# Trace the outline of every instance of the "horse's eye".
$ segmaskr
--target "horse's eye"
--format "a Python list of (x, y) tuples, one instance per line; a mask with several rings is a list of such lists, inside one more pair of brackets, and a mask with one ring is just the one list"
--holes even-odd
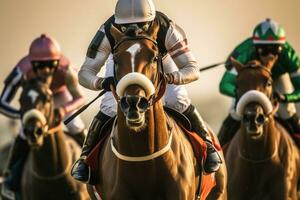
[(268, 79), (270, 80), (267, 80), (266, 86), (269, 87), (273, 86), (272, 85), (272, 80)]

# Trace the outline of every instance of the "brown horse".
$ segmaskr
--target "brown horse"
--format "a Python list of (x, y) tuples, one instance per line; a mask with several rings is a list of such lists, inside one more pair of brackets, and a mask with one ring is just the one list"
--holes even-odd
[[(95, 186), (102, 199), (115, 200), (129, 200), (136, 199), (151, 200), (155, 199), (176, 200), (192, 200), (197, 198), (196, 194), (198, 189), (201, 170), (196, 160), (191, 144), (184, 134), (182, 130), (172, 118), (165, 114), (161, 98), (166, 84), (161, 72), (161, 61), (156, 40), (159, 25), (153, 24), (146, 34), (136, 34), (122, 33), (113, 26), (111, 31), (116, 43), (114, 50), (115, 74), (116, 89), (112, 88), (114, 94), (118, 102), (118, 113), (113, 126), (110, 137), (104, 144), (99, 155), (99, 164), (100, 168), (98, 173), (99, 181)], [(223, 197), (225, 188), (223, 184), (222, 188), (218, 182), (215, 196)], [(222, 178), (226, 173), (222, 165)], [(227, 181), (222, 180), (222, 184)]]
[(54, 109), (54, 104), (51, 90), (49, 89), (49, 85), (38, 80), (33, 80), (29, 81), (24, 81), (23, 88), (20, 98), (20, 109), (22, 117), (22, 121), (23, 131), (26, 137), (27, 141), (31, 148), (29, 155), (24, 168), (21, 186), (21, 195), (23, 200), (37, 200), (44, 199), (55, 200), (60, 199), (65, 200), (69, 199), (75, 200), (88, 199), (86, 187), (82, 184), (75, 182), (73, 178), (70, 175), (71, 165), (79, 155), (80, 151), (80, 148), (73, 140), (66, 137), (63, 131), (60, 119), (57, 119)]
[(236, 85), (237, 85), (237, 98), (236, 113), (241, 119), (242, 125), (229, 144), (225, 157), (228, 171), (228, 195), (231, 200), (264, 199), (276, 199), (280, 200), (293, 199), (300, 199), (297, 195), (300, 165), (299, 151), (288, 133), (274, 118), (279, 104), (275, 101), (271, 101), (272, 97), (272, 86), (271, 69), (261, 65), (258, 61), (254, 61), (244, 66), (233, 59), (232, 61), (238, 73)]

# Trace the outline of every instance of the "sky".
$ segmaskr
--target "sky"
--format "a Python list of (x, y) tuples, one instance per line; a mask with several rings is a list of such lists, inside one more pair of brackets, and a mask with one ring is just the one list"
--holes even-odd
[[(190, 47), (198, 62), (201, 67), (219, 62), (224, 61), (235, 46), (251, 35), (254, 27), (268, 16), (277, 21), (284, 27), (288, 40), (298, 53), (300, 50), (300, 0), (294, 0), (187, 0), (154, 0), (157, 9), (163, 12), (185, 30)], [(42, 33), (47, 33), (56, 39), (60, 44), (63, 52), (71, 61), (73, 66), (79, 69), (84, 60), (87, 47), (101, 24), (113, 14), (116, 0), (32, 0), (20, 1), (0, 0), (0, 23), (1, 27), (0, 36), (0, 65), (1, 69), (0, 78), (0, 91), (4, 87), (3, 82), (5, 78), (20, 59), (28, 53), (29, 46), (33, 39), (37, 37)], [(221, 66), (202, 73), (199, 80), (187, 85), (190, 96), (204, 118), (213, 128), (217, 132), (228, 112), (231, 99), (220, 94), (218, 86), (225, 69)], [(100, 103), (98, 101), (82, 115), (87, 126), (98, 109)], [(97, 95), (97, 93), (84, 90), (88, 101)], [(0, 126), (5, 128), (7, 121), (6, 117), (0, 116)]]

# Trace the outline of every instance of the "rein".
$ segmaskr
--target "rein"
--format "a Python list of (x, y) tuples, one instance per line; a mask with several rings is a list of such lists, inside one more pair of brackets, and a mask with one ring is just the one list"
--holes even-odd
[(47, 133), (46, 131), (47, 135), (53, 134), (57, 132), (63, 128), (62, 125), (61, 121), (59, 124), (55, 126), (50, 129), (48, 129)]

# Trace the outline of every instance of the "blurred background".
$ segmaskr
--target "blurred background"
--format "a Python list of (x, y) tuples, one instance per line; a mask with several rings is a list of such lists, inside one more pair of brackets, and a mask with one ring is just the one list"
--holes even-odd
[[(288, 0), (284, 1), (276, 0), (188, 0), (181, 1), (176, 0), (154, 0), (158, 10), (162, 11), (185, 30), (192, 50), (201, 67), (225, 60), (227, 56), (236, 45), (251, 35), (256, 24), (269, 17), (279, 22), (285, 28), (288, 40), (296, 50), (300, 52), (300, 6), (300, 0)], [(33, 39), (37, 37), (42, 33), (47, 33), (58, 40), (62, 48), (63, 53), (70, 59), (73, 65), (79, 69), (84, 60), (87, 47), (100, 25), (113, 14), (116, 0), (41, 0), (12, 1), (6, 0), (0, 0), (0, 23), (1, 27), (0, 36), (0, 90), (4, 88), (3, 81), (18, 61), (28, 53), (29, 46)], [(186, 85), (193, 102), (199, 109), (203, 117), (213, 128), (217, 132), (228, 111), (231, 99), (220, 94), (218, 85), (224, 72), (224, 65), (202, 73), (199, 81)], [(0, 145), (7, 143), (18, 130), (18, 124), (0, 115)], [(88, 126), (99, 107), (99, 100), (80, 115)], [(84, 90), (88, 101), (95, 97), (98, 93)], [(18, 107), (18, 96), (12, 104)]]

